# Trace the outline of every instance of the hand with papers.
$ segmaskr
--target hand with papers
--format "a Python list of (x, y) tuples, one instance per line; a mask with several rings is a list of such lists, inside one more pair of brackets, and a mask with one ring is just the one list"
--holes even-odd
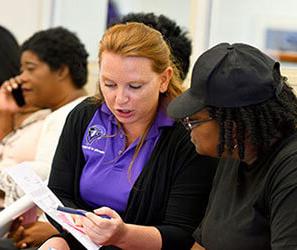
[[(80, 230), (86, 234), (95, 245), (103, 245), (101, 244), (109, 245), (114, 244), (122, 240), (122, 236), (126, 233), (127, 225), (123, 222), (121, 218), (115, 211), (111, 209), (106, 207), (101, 208), (97, 209), (93, 212), (87, 212), (83, 215), (73, 215), (79, 219), (74, 222), (79, 224)], [(54, 237), (45, 242), (38, 250), (47, 250), (51, 248), (62, 250), (68, 250), (69, 246), (63, 238), (59, 237)], [(69, 214), (69, 211), (65, 212)]]
[[(81, 222), (85, 232), (88, 236), (95, 244), (100, 245), (114, 245), (121, 240), (123, 236), (127, 230), (127, 226), (122, 220), (119, 214), (113, 210), (107, 207), (101, 207), (103, 208), (95, 209), (94, 213), (88, 212), (85, 216), (81, 218)], [(109, 216), (109, 220), (107, 217), (105, 216)], [(102, 217), (103, 214), (105, 217)]]
[[(90, 240), (90, 239), (81, 229), (76, 226), (70, 214), (65, 214), (57, 210), (57, 206), (64, 206), (61, 202), (51, 191), (35, 172), (33, 170), (29, 163), (23, 163), (7, 170), (11, 176), (14, 180), (40, 209), (41, 209), (48, 215), (57, 222), (70, 233), (88, 249), (91, 250), (96, 250), (101, 247)], [(58, 246), (52, 245), (49, 247), (53, 247), (59, 249), (65, 249)], [(64, 241), (62, 238), (57, 239), (59, 245), (60, 245), (59, 240)], [(60, 244), (64, 246), (66, 242)], [(48, 250), (48, 248), (39, 248)], [(46, 246), (48, 246), (46, 241)]]

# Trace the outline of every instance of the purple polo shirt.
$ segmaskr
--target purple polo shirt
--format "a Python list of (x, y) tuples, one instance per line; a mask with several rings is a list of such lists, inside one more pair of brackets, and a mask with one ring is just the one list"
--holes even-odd
[(128, 175), (128, 169), (135, 151), (139, 138), (125, 149), (126, 142), (126, 138), (122, 129), (118, 125), (114, 116), (104, 103), (101, 107), (96, 111), (86, 130), (82, 143), (82, 148), (86, 163), (83, 170), (80, 181), (80, 195), (84, 201), (94, 208), (105, 206), (109, 207), (120, 213), (124, 211), (126, 207), (130, 191), (145, 165), (150, 157), (156, 143), (161, 133), (161, 128), (173, 125), (173, 120), (167, 116), (164, 110), (159, 108), (156, 118), (138, 155), (133, 164), (130, 177)]

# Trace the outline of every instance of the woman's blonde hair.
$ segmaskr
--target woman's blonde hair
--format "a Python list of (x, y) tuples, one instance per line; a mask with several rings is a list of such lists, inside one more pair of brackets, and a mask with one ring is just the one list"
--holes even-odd
[(157, 73), (161, 73), (168, 67), (172, 67), (173, 71), (173, 75), (170, 81), (165, 95), (169, 101), (175, 97), (181, 94), (183, 90), (180, 72), (173, 61), (173, 57), (171, 54), (170, 48), (163, 38), (160, 32), (141, 23), (132, 22), (124, 24), (118, 24), (111, 27), (105, 32), (100, 42), (99, 51), (99, 64), (101, 63), (102, 57), (102, 53), (105, 51), (111, 52), (123, 56), (127, 56), (144, 57), (150, 59), (152, 63), (152, 70)]
[[(160, 74), (165, 71), (168, 67), (172, 67), (173, 71), (173, 75), (169, 82), (167, 91), (160, 96), (160, 103), (166, 106), (169, 101), (182, 93), (183, 89), (182, 85), (181, 74), (173, 61), (173, 57), (171, 54), (170, 48), (163, 38), (160, 32), (141, 23), (132, 22), (124, 24), (118, 24), (111, 27), (105, 32), (100, 42), (99, 53), (99, 66), (102, 59), (102, 55), (104, 51), (111, 52), (123, 56), (143, 57), (151, 60), (152, 64), (152, 70), (157, 73)], [(131, 176), (131, 168), (143, 144), (150, 128), (154, 120), (152, 120), (141, 137), (137, 145), (131, 162), (128, 170), (129, 180)]]

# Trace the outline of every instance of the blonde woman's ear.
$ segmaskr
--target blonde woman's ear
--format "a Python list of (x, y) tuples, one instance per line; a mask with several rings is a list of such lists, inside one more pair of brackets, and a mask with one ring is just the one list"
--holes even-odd
[(165, 93), (167, 91), (168, 87), (168, 86), (173, 75), (173, 71), (172, 67), (167, 67), (161, 74), (161, 78), (160, 93)]

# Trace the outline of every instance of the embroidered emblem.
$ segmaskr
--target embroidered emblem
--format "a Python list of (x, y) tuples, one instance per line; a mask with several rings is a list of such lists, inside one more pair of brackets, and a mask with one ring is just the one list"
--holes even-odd
[(99, 139), (100, 139), (104, 136), (106, 135), (106, 130), (103, 126), (99, 125), (95, 125), (91, 126), (88, 130), (87, 141), (89, 144), (92, 144), (94, 140)]

